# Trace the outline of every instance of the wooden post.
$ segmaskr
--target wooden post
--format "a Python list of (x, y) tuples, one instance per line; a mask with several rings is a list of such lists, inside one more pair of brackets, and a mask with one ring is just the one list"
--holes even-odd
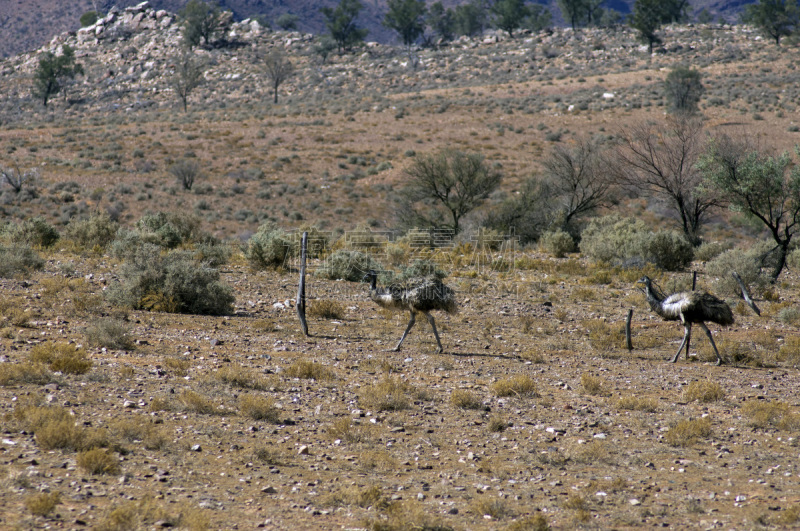
[(306, 336), (309, 336), (305, 313), (305, 279), (306, 267), (307, 245), (308, 232), (303, 232), (301, 242), (301, 255), (300, 276), (296, 304), (297, 313), (300, 321), (303, 332)]
[(737, 272), (733, 271), (732, 275), (735, 279), (739, 285), (741, 290), (742, 296), (746, 302), (753, 310), (760, 317), (760, 310), (750, 296), (748, 291), (743, 281)]
[(631, 324), (633, 312), (633, 309), (629, 309), (627, 315), (625, 328), (626, 342), (627, 349), (630, 351), (633, 350), (631, 335)]

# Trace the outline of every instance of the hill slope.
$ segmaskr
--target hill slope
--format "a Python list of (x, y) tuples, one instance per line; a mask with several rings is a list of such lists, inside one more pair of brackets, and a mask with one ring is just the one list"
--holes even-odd
[[(0, 32), (4, 37), (0, 42), (0, 57), (5, 57), (40, 47), (56, 35), (65, 31), (75, 31), (80, 28), (79, 20), (81, 15), (87, 11), (94, 9), (92, 0), (3, 0), (0, 4)], [(299, 16), (298, 30), (317, 34), (325, 31), (324, 19), (318, 11), (322, 6), (338, 6), (338, 0), (295, 0), (288, 2), (281, 0), (221, 0), (220, 4), (224, 9), (231, 10), (237, 20), (261, 15), (271, 22), (286, 12)], [(394, 41), (395, 35), (380, 24), (386, 9), (386, 0), (372, 0), (366, 1), (358, 23), (369, 30), (368, 40), (387, 43)], [(751, 2), (740, 0), (694, 0), (690, 11), (692, 16), (705, 8), (717, 17), (723, 17), (730, 22), (736, 21), (743, 5)], [(150, 7), (176, 12), (185, 4), (185, 0), (150, 0)], [(98, 9), (105, 12), (115, 5), (122, 8), (139, 4), (138, 0), (102, 0), (95, 3)], [(629, 12), (634, 0), (616, 0), (607, 4), (622, 12)], [(560, 13), (555, 0), (546, 0), (557, 22), (561, 22)], [(449, 0), (442, 3), (447, 6), (456, 5), (463, 2)]]

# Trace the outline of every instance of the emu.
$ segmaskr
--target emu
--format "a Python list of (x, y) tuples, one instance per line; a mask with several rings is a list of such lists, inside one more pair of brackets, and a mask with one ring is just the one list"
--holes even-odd
[(637, 282), (645, 284), (644, 292), (651, 309), (665, 320), (679, 320), (683, 323), (685, 331), (682, 343), (671, 361), (675, 364), (685, 344), (688, 357), (691, 328), (693, 323), (698, 324), (707, 334), (717, 358), (717, 365), (721, 364), (722, 360), (710, 331), (705, 324), (706, 320), (725, 326), (734, 324), (734, 317), (730, 307), (726, 302), (706, 292), (679, 292), (665, 297), (652, 283), (650, 277), (644, 276)]
[(410, 320), (406, 329), (393, 351), (399, 351), (402, 343), (415, 323), (417, 312), (423, 313), (431, 324), (438, 346), (436, 353), (442, 353), (443, 349), (434, 319), (430, 312), (434, 310), (442, 311), (452, 314), (458, 312), (454, 292), (451, 288), (443, 284), (440, 279), (434, 276), (429, 276), (410, 279), (403, 284), (393, 284), (384, 288), (377, 288), (377, 274), (374, 270), (370, 270), (363, 279), (370, 279), (370, 298), (380, 306), (392, 310), (399, 311), (408, 310), (410, 314)]

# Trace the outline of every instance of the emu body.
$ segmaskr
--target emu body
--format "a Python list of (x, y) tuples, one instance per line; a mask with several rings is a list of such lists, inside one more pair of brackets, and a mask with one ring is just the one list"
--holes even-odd
[(650, 278), (645, 276), (637, 282), (644, 284), (644, 291), (649, 305), (653, 311), (665, 320), (680, 320), (684, 326), (685, 333), (681, 345), (671, 361), (676, 362), (685, 344), (688, 358), (689, 346), (692, 324), (697, 324), (702, 327), (709, 339), (717, 358), (717, 365), (721, 364), (722, 360), (711, 333), (704, 322), (709, 321), (725, 326), (733, 324), (734, 318), (730, 307), (726, 302), (706, 292), (681, 292), (666, 296), (653, 286)]
[(444, 284), (437, 278), (433, 276), (412, 279), (402, 284), (394, 284), (381, 289), (377, 285), (377, 275), (376, 271), (370, 271), (365, 277), (370, 279), (370, 298), (380, 306), (395, 311), (402, 311), (406, 310), (410, 312), (410, 320), (406, 329), (393, 351), (398, 351), (409, 332), (415, 323), (417, 313), (423, 313), (431, 324), (438, 346), (437, 353), (442, 353), (443, 349), (434, 319), (430, 312), (436, 310), (452, 314), (457, 312), (457, 306), (453, 290)]

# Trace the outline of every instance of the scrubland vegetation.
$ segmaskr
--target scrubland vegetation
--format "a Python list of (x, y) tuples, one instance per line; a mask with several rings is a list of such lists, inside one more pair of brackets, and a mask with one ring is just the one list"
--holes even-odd
[[(298, 67), (284, 98), (217, 74), (189, 98), (186, 113), (173, 95), (155, 97), (153, 105), (121, 112), (96, 102), (49, 101), (47, 111), (31, 105), (24, 117), (2, 102), (2, 149), (12, 180), (0, 194), (0, 390), (3, 425), (0, 466), (1, 527), (186, 528), (536, 529), (590, 527), (776, 527), (796, 525), (800, 514), (796, 462), (800, 414), (792, 397), (800, 381), (800, 325), (795, 227), (794, 113), (798, 104), (792, 54), (739, 29), (673, 27), (675, 43), (687, 33), (697, 44), (651, 56), (623, 37), (605, 43), (592, 33), (527, 34), (518, 41), (423, 52), (419, 70), (400, 65), (387, 49), (362, 50), (384, 66), (355, 71), (356, 54), (334, 55), (312, 69), (311, 55), (287, 55)], [(708, 340), (696, 333), (690, 358), (667, 364), (682, 329), (651, 314), (634, 283), (646, 273), (666, 292), (689, 289), (696, 270), (700, 287), (727, 299), (737, 318), (717, 342), (726, 364), (718, 368)], [(388, 353), (409, 319), (380, 310), (366, 297), (365, 271), (379, 270), (382, 284), (433, 273), (457, 291), (460, 312), (436, 318), (446, 353), (437, 355), (431, 329), (420, 319), (400, 351)], [(677, 118), (662, 83), (679, 62), (702, 70), (705, 90), (692, 117)], [(746, 191), (727, 184), (725, 167), (774, 178), (752, 204), (781, 200), (783, 216), (761, 218), (740, 201)], [(309, 232), (309, 337), (301, 333), (294, 308), (301, 231)], [(459, 188), (465, 175), (478, 182), (471, 195), (437, 195), (423, 185), (429, 176)], [(762, 309), (758, 317), (739, 298), (736, 270)], [(210, 71), (232, 63), (227, 51), (213, 50)], [(632, 351), (625, 348), (624, 321), (633, 308)], [(659, 146), (666, 158), (642, 158), (647, 146)], [(688, 156), (689, 166), (664, 161), (678, 152)], [(391, 89), (355, 91), (362, 82)], [(100, 67), (79, 54), (89, 74)]]

